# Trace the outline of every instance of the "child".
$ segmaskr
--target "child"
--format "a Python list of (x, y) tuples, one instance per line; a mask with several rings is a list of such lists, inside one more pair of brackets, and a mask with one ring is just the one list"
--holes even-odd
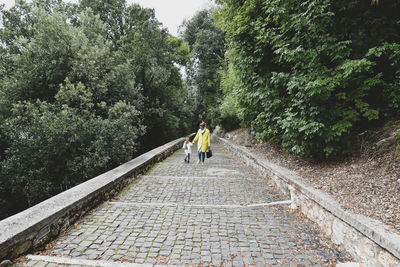
[(193, 144), (189, 141), (189, 137), (186, 137), (186, 139), (183, 144), (183, 148), (185, 152), (185, 157), (184, 161), (187, 163), (190, 163), (190, 160), (191, 148)]

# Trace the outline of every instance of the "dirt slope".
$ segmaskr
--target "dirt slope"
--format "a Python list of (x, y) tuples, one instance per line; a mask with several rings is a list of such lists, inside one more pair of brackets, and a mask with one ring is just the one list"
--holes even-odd
[[(300, 158), (283, 151), (278, 144), (268, 142), (260, 143), (255, 139), (250, 143), (245, 145), (254, 153), (270, 161), (295, 171), (316, 188), (320, 189), (331, 195), (341, 204), (342, 208), (379, 220), (388, 225), (400, 233), (400, 158), (396, 149), (397, 144), (394, 138), (377, 147), (376, 143), (390, 135), (394, 128), (393, 124), (387, 127), (362, 135), (356, 146), (358, 150), (352, 157), (328, 162), (318, 162), (314, 160)], [(224, 137), (240, 145), (244, 145), (245, 135), (245, 129), (240, 129), (226, 134)]]

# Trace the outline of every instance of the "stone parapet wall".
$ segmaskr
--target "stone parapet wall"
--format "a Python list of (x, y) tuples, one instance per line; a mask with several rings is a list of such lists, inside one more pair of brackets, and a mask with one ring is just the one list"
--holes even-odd
[(352, 213), (341, 208), (339, 203), (326, 193), (316, 189), (305, 182), (305, 180), (294, 172), (260, 158), (252, 153), (244, 147), (238, 146), (222, 138), (218, 138), (218, 141), (249, 165), (255, 168), (265, 177), (272, 179), (281, 191), (286, 194), (290, 195), (292, 202), (291, 207), (294, 209), (298, 208), (309, 218), (318, 224), (322, 231), (336, 244), (342, 247), (353, 256), (354, 260), (361, 262), (364, 266), (375, 267), (394, 267), (400, 266), (400, 236), (383, 223), (361, 215)]
[(129, 183), (156, 163), (167, 157), (181, 147), (185, 138), (180, 138), (150, 151), (120, 166), (72, 188), (57, 195), (13, 216), (0, 221), (0, 261), (6, 259), (11, 259), (33, 250), (41, 247), (64, 231), (85, 214), (103, 202), (109, 200), (119, 192)]

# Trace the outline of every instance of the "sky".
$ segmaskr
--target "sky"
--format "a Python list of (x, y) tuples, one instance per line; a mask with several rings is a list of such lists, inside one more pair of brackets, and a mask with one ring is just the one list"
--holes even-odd
[[(183, 20), (191, 18), (197, 11), (211, 6), (211, 0), (127, 0), (128, 4), (137, 3), (144, 7), (151, 8), (155, 9), (156, 16), (159, 21), (168, 29), (170, 33), (176, 36), (178, 31), (178, 26), (182, 24)], [(0, 0), (0, 4), (5, 4), (6, 8), (9, 8), (15, 4), (15, 0)], [(63, 1), (77, 3), (79, 0), (65, 0)]]

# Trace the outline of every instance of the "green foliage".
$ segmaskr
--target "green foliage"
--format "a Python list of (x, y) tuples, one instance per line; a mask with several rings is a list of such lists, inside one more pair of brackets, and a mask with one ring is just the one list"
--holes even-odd
[(93, 96), (82, 84), (74, 85), (67, 82), (66, 86), (62, 86), (54, 104), (38, 101), (34, 103), (22, 102), (14, 105), (11, 116), (5, 122), (2, 129), (11, 140), (10, 145), (6, 151), (6, 158), (3, 162), (2, 167), (3, 178), (7, 180), (13, 196), (29, 206), (97, 175), (129, 160), (138, 148), (137, 138), (144, 134), (144, 126), (140, 126), (142, 118), (141, 113), (132, 106), (124, 102), (119, 102), (107, 109), (107, 117), (103, 118), (97, 115)]
[[(228, 57), (229, 67), (237, 73), (240, 86), (233, 86), (226, 99), (233, 97), (239, 100), (240, 108), (237, 113), (244, 123), (255, 128), (260, 138), (280, 141), (287, 150), (302, 156), (330, 157), (350, 153), (353, 137), (356, 133), (376, 125), (387, 118), (399, 115), (400, 91), (400, 84), (394, 73), (400, 69), (400, 3), (396, 1), (386, 1), (372, 7), (368, 1), (289, 1), (283, 0), (267, 1), (251, 0), (247, 1), (223, 0), (215, 16), (219, 25), (226, 33), (228, 45)], [(233, 78), (227, 75), (224, 80)]]
[(102, 1), (94, 0), (80, 0), (80, 8), (83, 10), (89, 8), (94, 11), (94, 13), (99, 15), (101, 20), (105, 23), (107, 29), (106, 33), (107, 35), (107, 39), (113, 43), (113, 47), (117, 50), (118, 42), (125, 34), (125, 30), (126, 26), (123, 21), (126, 19), (127, 5), (125, 0), (100, 0)]
[(59, 0), (35, 0), (31, 3), (17, 0), (17, 5), (9, 10), (1, 10), (0, 51), (0, 214), (6, 216), (35, 204), (49, 197), (132, 159), (135, 155), (191, 131), (194, 114), (191, 109), (192, 101), (189, 97), (188, 90), (181, 77), (179, 67), (186, 64), (189, 59), (189, 47), (182, 39), (170, 36), (157, 20), (153, 10), (134, 5), (128, 6), (124, 0), (113, 1), (105, 0), (98, 1), (84, 0), (78, 4), (66, 4)]
[(222, 126), (225, 130), (230, 131), (240, 127), (240, 123), (243, 118), (243, 111), (240, 105), (240, 93), (239, 95), (240, 87), (240, 80), (237, 73), (235, 71), (230, 65), (229, 68), (221, 70), (221, 85), (224, 96), (219, 107), (220, 114), (218, 124)]
[(203, 10), (196, 13), (191, 19), (184, 22), (182, 26), (182, 36), (189, 46), (190, 52), (190, 59), (186, 67), (187, 82), (194, 96), (197, 100), (195, 109), (199, 120), (210, 122), (212, 127), (219, 123), (220, 113), (218, 106), (222, 97), (222, 91), (220, 87), (221, 78), (219, 71), (223, 64), (223, 60), (225, 56), (225, 34), (216, 25), (211, 15), (211, 10)]

